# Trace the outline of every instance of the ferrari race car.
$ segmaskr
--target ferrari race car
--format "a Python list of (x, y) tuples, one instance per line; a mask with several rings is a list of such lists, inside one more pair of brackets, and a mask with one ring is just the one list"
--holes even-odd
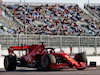
[[(46, 44), (45, 46), (42, 42), (42, 45), (39, 45), (35, 44), (37, 45), (25, 46), (15, 46), (11, 47), (8, 49), (9, 55), (5, 56), (4, 61), (4, 68), (8, 71), (13, 71), (17, 68), (15, 67), (25, 67), (36, 68), (38, 70), (45, 70), (56, 69), (71, 68), (75, 68), (79, 70), (82, 70), (86, 68), (87, 64), (87, 59), (85, 53), (79, 53), (74, 56), (74, 58), (73, 58), (67, 54), (62, 51), (60, 52), (55, 52), (54, 48), (46, 48)], [(19, 57), (13, 52), (15, 51), (20, 51), (18, 52), (23, 51), (21, 52), (25, 51), (25, 55), (23, 55)]]

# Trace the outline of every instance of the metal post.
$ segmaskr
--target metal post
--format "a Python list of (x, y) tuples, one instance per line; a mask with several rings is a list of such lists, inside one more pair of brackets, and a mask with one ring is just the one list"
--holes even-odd
[(80, 54), (80, 36), (78, 38), (79, 40), (78, 44), (79, 42), (78, 47), (78, 51)]
[(22, 43), (21, 44), (25, 43), (24, 42), (24, 38), (23, 40), (24, 35), (22, 35)]
[(6, 37), (7, 41), (7, 49), (9, 46), (9, 37)]
[(88, 1), (88, 6), (89, 4), (89, 0)]
[(97, 55), (97, 38), (95, 36), (95, 55)]
[(18, 47), (19, 45), (19, 33), (18, 35)]
[(62, 49), (62, 37), (60, 36), (59, 35), (60, 39), (60, 52)]
[(48, 48), (49, 46), (49, 35), (47, 36), (48, 38)]
[(26, 39), (25, 45), (28, 45), (28, 39), (27, 41), (28, 37), (27, 39), (27, 33), (25, 37), (26, 38), (25, 41)]
[(20, 4), (21, 2), (21, 0), (20, 0)]
[(11, 39), (9, 34), (9, 46), (11, 46)]
[(43, 35), (38, 35), (35, 37), (37, 37), (37, 41), (36, 41), (38, 45), (40, 42), (44, 42), (41, 40), (42, 36)]

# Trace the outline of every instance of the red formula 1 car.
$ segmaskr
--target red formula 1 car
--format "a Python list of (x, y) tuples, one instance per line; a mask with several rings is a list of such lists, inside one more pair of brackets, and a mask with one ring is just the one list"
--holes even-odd
[[(79, 53), (75, 55), (74, 59), (70, 56), (62, 51), (63, 52), (58, 52), (57, 54), (54, 50), (54, 48), (46, 48), (46, 44), (45, 46), (42, 42), (42, 45), (38, 45), (24, 46), (19, 46), (21, 47), (17, 46), (11, 47), (8, 49), (9, 53), (9, 55), (5, 56), (4, 62), (4, 66), (7, 71), (12, 71), (16, 69), (16, 67), (25, 67), (36, 68), (38, 70), (45, 70), (56, 69), (71, 68), (75, 68), (79, 70), (82, 70), (86, 68), (87, 59), (85, 54), (83, 53)], [(17, 56), (14, 52), (15, 50), (20, 51), (25, 51), (25, 55), (21, 56), (22, 57), (17, 57)]]

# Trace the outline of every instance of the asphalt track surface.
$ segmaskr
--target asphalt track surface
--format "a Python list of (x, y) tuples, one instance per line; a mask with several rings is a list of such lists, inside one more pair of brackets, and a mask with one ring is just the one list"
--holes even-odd
[(0, 69), (0, 75), (100, 75), (100, 67), (96, 67), (98, 68), (88, 68), (84, 70), (70, 69), (54, 70), (48, 71), (40, 71), (34, 70), (31, 68), (17, 68), (16, 71), (5, 71), (5, 69), (1, 68)]

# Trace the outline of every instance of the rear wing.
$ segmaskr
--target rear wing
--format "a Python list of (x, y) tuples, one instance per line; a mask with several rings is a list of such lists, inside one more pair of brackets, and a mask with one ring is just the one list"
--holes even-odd
[(15, 46), (8, 48), (8, 51), (11, 56), (12, 53), (13, 55), (15, 50), (18, 51), (23, 51), (28, 49), (30, 47), (28, 46), (22, 46), (24, 47), (18, 46)]

